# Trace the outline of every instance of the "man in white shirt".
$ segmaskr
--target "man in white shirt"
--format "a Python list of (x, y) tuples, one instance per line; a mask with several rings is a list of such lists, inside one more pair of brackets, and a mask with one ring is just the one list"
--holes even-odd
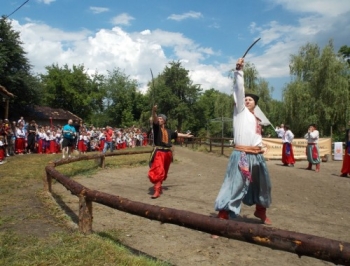
[(270, 220), (266, 215), (266, 209), (271, 205), (271, 186), (270, 179), (266, 164), (263, 155), (260, 119), (254, 115), (254, 110), (259, 98), (257, 95), (245, 93), (243, 73), (244, 59), (242, 58), (238, 60), (234, 74), (235, 80), (234, 92), (233, 94), (235, 103), (234, 112), (234, 130), (235, 148), (229, 159), (227, 169), (223, 183), (215, 202), (215, 210), (219, 211), (218, 217), (224, 219), (236, 218), (240, 213), (242, 202), (248, 206), (256, 205), (254, 215), (258, 218), (265, 224), (271, 224)]

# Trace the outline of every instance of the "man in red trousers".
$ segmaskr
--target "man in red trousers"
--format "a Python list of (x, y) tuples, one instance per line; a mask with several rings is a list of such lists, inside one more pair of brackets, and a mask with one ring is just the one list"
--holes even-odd
[(152, 109), (153, 128), (154, 136), (154, 150), (153, 150), (150, 162), (150, 169), (148, 173), (149, 180), (154, 184), (154, 193), (152, 197), (154, 199), (159, 197), (162, 191), (162, 183), (166, 180), (168, 171), (173, 158), (171, 149), (172, 145), (171, 140), (179, 137), (186, 138), (190, 138), (194, 136), (189, 134), (178, 133), (169, 129), (165, 128), (167, 117), (163, 114), (157, 115), (157, 104)]

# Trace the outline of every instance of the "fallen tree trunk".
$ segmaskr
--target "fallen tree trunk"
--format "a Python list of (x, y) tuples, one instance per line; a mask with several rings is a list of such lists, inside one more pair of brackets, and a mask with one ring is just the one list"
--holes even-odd
[(47, 173), (63, 185), (74, 194), (78, 196), (83, 196), (88, 200), (93, 201), (118, 210), (150, 219), (159, 221), (163, 223), (169, 223), (204, 232), (251, 243), (297, 254), (299, 256), (307, 256), (334, 263), (344, 265), (350, 265), (350, 243), (338, 241), (326, 238), (290, 231), (274, 228), (256, 224), (252, 224), (230, 220), (223, 220), (196, 213), (137, 202), (128, 199), (98, 191), (89, 189), (63, 175), (58, 172), (51, 166), (46, 166)]

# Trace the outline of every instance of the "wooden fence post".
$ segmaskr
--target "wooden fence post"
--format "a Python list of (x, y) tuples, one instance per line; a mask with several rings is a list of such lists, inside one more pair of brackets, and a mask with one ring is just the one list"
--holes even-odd
[(224, 140), (222, 137), (221, 142), (221, 155), (225, 154), (224, 153)]
[(210, 147), (209, 152), (212, 152), (212, 139), (210, 137), (209, 141)]
[[(51, 193), (52, 191), (52, 178), (50, 174), (45, 171), (47, 170), (44, 170), (44, 179), (43, 177), (44, 185), (44, 191), (49, 192)], [(53, 162), (49, 162), (48, 164), (49, 166), (53, 166), (54, 168), (55, 164)]]
[(93, 220), (92, 211), (92, 201), (88, 200), (86, 200), (84, 196), (80, 195), (79, 196), (79, 230), (81, 233), (88, 234), (92, 233), (92, 218)]
[(104, 168), (105, 168), (105, 157), (106, 156), (102, 155), (100, 157), (99, 167)]

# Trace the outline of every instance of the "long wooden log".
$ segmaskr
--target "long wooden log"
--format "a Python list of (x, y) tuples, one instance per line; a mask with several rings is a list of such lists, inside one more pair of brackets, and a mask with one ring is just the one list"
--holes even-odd
[(51, 166), (46, 166), (46, 171), (54, 178), (72, 192), (72, 194), (83, 196), (87, 199), (121, 211), (166, 223), (174, 224), (208, 233), (222, 236), (251, 243), (297, 254), (299, 256), (305, 256), (312, 257), (337, 264), (346, 265), (350, 265), (350, 243), (330, 239), (291, 231), (283, 230), (256, 224), (252, 224), (230, 220), (223, 220), (196, 213), (137, 202), (124, 198), (95, 190), (91, 190), (72, 180), (57, 171)]
[(82, 154), (78, 156), (74, 156), (69, 158), (63, 159), (59, 159), (53, 162), (50, 163), (52, 163), (56, 166), (58, 166), (84, 160), (90, 160), (99, 159), (104, 156), (104, 157), (108, 157), (125, 155), (142, 154), (147, 153), (151, 153), (153, 149), (147, 149), (143, 150), (132, 150), (134, 151), (127, 150), (108, 152), (105, 154), (96, 154), (88, 155)]

